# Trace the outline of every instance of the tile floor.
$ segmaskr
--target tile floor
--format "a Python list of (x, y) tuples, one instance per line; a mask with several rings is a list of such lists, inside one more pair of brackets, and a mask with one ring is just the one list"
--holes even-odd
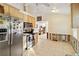
[(75, 52), (70, 44), (66, 42), (55, 41), (47, 40), (45, 37), (45, 35), (41, 35), (43, 36), (39, 36), (39, 40), (37, 46), (36, 44), (33, 48), (29, 48), (31, 49), (25, 51), (24, 54), (24, 56), (69, 56), (67, 55), (72, 56), (76, 53)]

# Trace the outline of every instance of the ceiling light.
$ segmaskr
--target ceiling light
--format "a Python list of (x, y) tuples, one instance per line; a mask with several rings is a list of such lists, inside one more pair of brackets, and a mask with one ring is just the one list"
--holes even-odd
[(51, 13), (52, 12), (58, 12), (58, 10), (56, 9), (52, 9)]
[(56, 10), (52, 10), (52, 12), (56, 12)]
[(55, 7), (53, 7), (51, 11), (52, 12), (58, 12), (58, 9)]

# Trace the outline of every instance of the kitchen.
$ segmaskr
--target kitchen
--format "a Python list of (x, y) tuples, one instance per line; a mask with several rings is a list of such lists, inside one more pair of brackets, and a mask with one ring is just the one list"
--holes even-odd
[[(1, 4), (0, 5), (0, 56), (28, 56), (26, 55), (30, 56), (32, 52), (33, 52), (35, 56), (38, 55), (46, 55), (44, 56), (48, 55), (52, 55), (59, 56), (64, 55), (62, 56), (73, 55), (79, 55), (79, 49), (78, 32), (78, 26), (79, 26), (77, 22), (79, 22), (74, 20), (75, 18), (76, 20), (79, 18), (75, 16), (77, 15), (78, 17), (78, 11), (79, 5), (77, 4), (70, 4), (66, 3), (62, 4), (62, 3), (57, 4), (56, 2), (56, 4), (50, 3), (51, 4), (47, 3), (46, 4), (42, 3), (41, 4), (39, 3), (10, 3), (6, 4), (8, 3), (3, 3)], [(43, 10), (40, 9), (44, 8), (43, 9)], [(61, 11), (63, 12), (60, 12)]]

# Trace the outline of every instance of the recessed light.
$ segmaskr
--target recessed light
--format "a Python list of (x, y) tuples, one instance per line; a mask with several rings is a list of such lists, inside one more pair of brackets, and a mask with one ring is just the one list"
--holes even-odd
[(57, 11), (53, 9), (51, 12), (55, 12)]
[(56, 9), (52, 9), (51, 13), (52, 12), (58, 12), (58, 10)]
[(58, 9), (55, 7), (53, 7), (51, 11), (52, 12), (58, 12)]

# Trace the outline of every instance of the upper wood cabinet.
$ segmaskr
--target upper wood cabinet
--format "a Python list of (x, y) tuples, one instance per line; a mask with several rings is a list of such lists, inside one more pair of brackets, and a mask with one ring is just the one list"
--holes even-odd
[(9, 15), (10, 13), (9, 5), (5, 4), (4, 5), (4, 14)]
[(27, 19), (27, 15), (24, 15), (23, 20), (24, 22), (28, 22)]
[(35, 26), (35, 19), (36, 18), (32, 17), (32, 24), (34, 28)]
[(23, 19), (23, 15), (20, 11), (16, 9), (15, 12), (15, 17), (17, 17), (21, 19)]
[(9, 7), (10, 11), (8, 12), (10, 12), (10, 16), (11, 16), (23, 19), (23, 14), (17, 9), (13, 7)]
[(35, 18), (32, 16), (27, 15), (27, 20), (30, 24), (31, 22), (34, 28), (35, 26)]
[(15, 8), (11, 7), (9, 7), (10, 11), (10, 16), (15, 16), (16, 13)]
[(30, 24), (31, 22), (31, 18), (28, 14), (27, 16), (27, 20)]
[(18, 17), (22, 19), (23, 21), (24, 17), (24, 13), (23, 15), (20, 11)]
[(72, 15), (75, 16), (79, 15), (79, 3), (72, 3), (71, 6)]
[[(24, 14), (19, 11), (19, 9), (15, 9), (17, 8), (11, 6), (7, 4), (3, 4), (3, 6), (0, 6), (3, 8), (0, 8), (0, 11), (5, 14), (8, 15), (22, 19), (23, 19), (24, 22), (28, 22), (33, 24), (33, 28), (35, 25), (35, 18), (33, 16), (27, 15)], [(2, 10), (1, 11), (1, 9), (2, 9)], [(3, 9), (4, 9), (4, 10), (3, 11)]]
[(0, 5), (0, 13), (3, 14), (4, 14), (4, 6)]
[(71, 13), (72, 25), (73, 28), (79, 28), (79, 3), (72, 3), (71, 6)]

